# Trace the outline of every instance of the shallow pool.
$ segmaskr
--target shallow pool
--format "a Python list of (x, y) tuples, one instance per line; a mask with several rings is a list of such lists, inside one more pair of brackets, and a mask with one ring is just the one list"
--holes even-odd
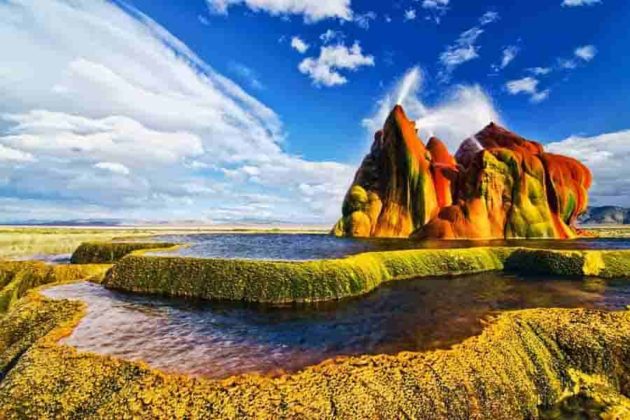
[(173, 251), (153, 251), (152, 254), (198, 257), (291, 260), (305, 260), (329, 258), (338, 258), (349, 255), (372, 251), (382, 251), (412, 249), (464, 248), (474, 246), (517, 246), (553, 249), (630, 249), (630, 238), (610, 239), (588, 238), (572, 240), (507, 240), (485, 241), (417, 241), (405, 239), (385, 239), (373, 238), (369, 239), (337, 238), (330, 235), (316, 234), (257, 234), (217, 233), (215, 234), (171, 235), (160, 236), (156, 239), (168, 242), (184, 243), (189, 245)]
[(126, 294), (112, 291), (91, 283), (80, 283), (57, 286), (43, 292), (49, 297), (80, 299), (88, 303), (88, 314), (64, 342), (80, 349), (135, 360), (143, 360), (155, 367), (168, 371), (218, 378), (249, 372), (274, 373), (297, 370), (335, 356), (346, 355), (390, 353), (446, 348), (482, 331), (482, 320), (505, 310), (538, 307), (580, 307), (618, 310), (630, 304), (630, 281), (576, 280), (541, 278), (525, 278), (491, 272), (482, 274), (448, 278), (427, 278), (392, 282), (363, 297), (334, 303), (284, 308), (276, 308), (229, 303), (201, 302)]

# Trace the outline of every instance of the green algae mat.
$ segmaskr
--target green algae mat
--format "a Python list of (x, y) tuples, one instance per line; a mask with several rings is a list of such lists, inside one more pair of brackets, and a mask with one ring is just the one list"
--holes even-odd
[[(336, 300), (361, 295), (369, 292), (384, 282), (417, 277), (469, 274), (497, 270), (502, 270), (525, 274), (542, 274), (558, 276), (595, 276), (605, 278), (617, 278), (630, 277), (630, 250), (549, 250), (513, 247), (486, 247), (451, 249), (420, 249), (363, 253), (342, 258), (305, 261), (277, 261), (187, 257), (153, 254), (148, 254), (149, 249), (128, 248), (127, 244), (106, 243), (81, 246), (92, 250), (91, 255), (118, 255), (117, 261), (104, 280), (105, 287), (139, 293), (221, 300), (231, 300), (279, 304)], [(89, 261), (101, 262), (97, 257)], [(99, 251), (100, 246), (106, 251)]]

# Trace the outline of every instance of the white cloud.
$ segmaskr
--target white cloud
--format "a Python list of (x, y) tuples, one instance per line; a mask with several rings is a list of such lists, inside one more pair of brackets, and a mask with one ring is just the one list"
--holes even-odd
[(532, 103), (539, 103), (547, 99), (548, 99), (549, 96), (551, 92), (550, 89), (545, 89), (545, 90), (537, 92), (531, 95), (530, 99)]
[(575, 49), (574, 54), (577, 57), (587, 62), (592, 60), (595, 56), (597, 53), (597, 49), (592, 45), (584, 45), (586, 46), (582, 46)]
[(446, 8), (449, 4), (449, 0), (423, 0), (422, 4), (422, 8), (427, 9), (434, 9), (438, 10)]
[(515, 59), (519, 52), (519, 48), (516, 46), (509, 46), (503, 49), (501, 62), (500, 67), (502, 70), (506, 67)]
[(409, 118), (415, 120), (422, 140), (426, 141), (432, 136), (436, 136), (445, 142), (452, 154), (463, 140), (476, 133), (491, 122), (501, 123), (501, 119), (491, 99), (478, 85), (453, 87), (442, 100), (433, 106), (427, 105), (421, 100), (423, 75), (418, 66), (408, 70), (404, 76), (392, 87), (378, 103), (378, 107), (373, 115), (363, 120), (363, 125), (367, 129), (369, 137), (373, 140), (373, 133), (382, 127), (388, 114), (397, 103), (403, 106)]
[(291, 40), (291, 47), (300, 53), (303, 54), (309, 49), (309, 45), (305, 42), (299, 37), (297, 36), (293, 36)]
[(328, 18), (337, 18), (345, 20), (352, 20), (352, 11), (350, 7), (350, 0), (206, 0), (209, 7), (212, 12), (222, 14), (227, 14), (229, 8), (233, 6), (244, 5), (254, 11), (262, 11), (275, 16), (299, 15), (303, 15), (306, 22), (316, 22)]
[(480, 25), (484, 26), (488, 24), (492, 23), (496, 21), (500, 18), (500, 16), (497, 12), (493, 11), (487, 11), (487, 12), (483, 14), (479, 20)]
[(562, 70), (571, 70), (575, 69), (579, 67), (581, 63), (585, 63), (589, 62), (593, 60), (597, 53), (597, 49), (592, 45), (584, 45), (576, 48), (573, 52), (573, 57), (567, 58), (562, 57), (557, 59), (556, 68)]
[(539, 81), (537, 79), (530, 77), (526, 77), (524, 78), (507, 82), (506, 87), (510, 94), (515, 95), (521, 93), (526, 93), (531, 94), (536, 92)]
[(14, 149), (0, 144), (0, 162), (34, 162), (35, 159), (32, 154), (25, 152), (21, 150)]
[(577, 68), (578, 64), (575, 60), (572, 59), (560, 58), (557, 61), (557, 67), (561, 69), (570, 70)]
[(206, 16), (199, 14), (197, 17), (199, 22), (204, 26), (208, 26), (210, 25), (210, 21), (209, 20)]
[[(113, 217), (156, 220), (193, 219), (203, 215), (215, 221), (212, 212), (222, 206), (240, 206), (253, 214), (258, 210), (244, 197), (254, 192), (272, 197), (277, 206), (271, 212), (274, 217), (296, 222), (332, 222), (331, 209), (337, 210), (344, 194), (334, 188), (316, 204), (298, 188), (300, 184), (348, 186), (352, 172), (349, 166), (338, 163), (308, 161), (283, 151), (284, 135), (280, 119), (273, 111), (205, 63), (184, 44), (146, 16), (128, 6), (101, 0), (17, 0), (9, 3), (0, 2), (0, 55), (2, 62), (0, 85), (0, 200), (0, 220), (14, 220), (18, 217)], [(259, 175), (233, 180), (223, 175), (226, 170), (238, 171), (242, 167), (259, 168)], [(283, 179), (267, 176), (266, 169), (291, 174)]]
[(446, 14), (448, 10), (449, 0), (423, 0), (421, 7), (429, 12), (429, 15), (424, 18), (433, 21), (438, 24), (441, 22), (441, 18)]
[(340, 74), (338, 70), (347, 70), (354, 71), (361, 67), (374, 65), (374, 57), (370, 55), (364, 55), (359, 43), (355, 41), (355, 43), (349, 48), (342, 44), (321, 47), (319, 56), (306, 58), (298, 66), (300, 72), (309, 76), (315, 85), (330, 87), (347, 83), (346, 77)]
[(443, 65), (448, 69), (453, 69), (461, 64), (479, 57), (478, 52), (478, 47), (474, 45), (461, 45), (454, 48), (450, 48), (443, 52), (440, 56), (440, 60)]
[(409, 9), (404, 11), (404, 20), (406, 21), (415, 20), (417, 15), (416, 16), (416, 11), (413, 9)]
[(334, 42), (341, 43), (345, 39), (345, 35), (343, 32), (330, 29), (329, 28), (326, 32), (322, 33), (319, 37), (323, 44), (328, 44)]
[(99, 162), (94, 165), (95, 168), (109, 171), (113, 173), (121, 175), (125, 175), (125, 176), (130, 174), (130, 170), (124, 165), (119, 163), (113, 162)]
[(540, 76), (545, 75), (546, 75), (552, 72), (552, 68), (548, 67), (533, 67), (526, 70), (532, 74)]
[(368, 30), (372, 21), (373, 21), (377, 18), (377, 14), (376, 13), (372, 11), (368, 11), (368, 12), (361, 14), (355, 14), (353, 18), (353, 20), (356, 24), (358, 26), (363, 29)]
[(526, 94), (530, 96), (530, 101), (534, 103), (538, 103), (543, 101), (549, 97), (550, 91), (549, 89), (541, 91), (538, 88), (539, 80), (532, 77), (526, 77), (524, 78), (510, 81), (506, 83), (505, 87), (509, 94), (513, 95), (522, 94)]
[(567, 7), (588, 6), (597, 4), (602, 3), (602, 0), (563, 0), (562, 5), (562, 6)]
[(611, 205), (630, 206), (630, 183), (626, 180), (630, 179), (630, 166), (627, 162), (630, 155), (630, 129), (591, 137), (572, 136), (564, 140), (546, 145), (546, 149), (551, 152), (571, 156), (583, 162), (593, 173), (593, 185), (590, 192), (591, 205)]
[(439, 60), (444, 68), (440, 73), (439, 77), (441, 81), (448, 81), (452, 72), (460, 65), (467, 62), (475, 59), (479, 57), (479, 51), (480, 47), (476, 44), (477, 39), (484, 33), (483, 27), (499, 19), (498, 13), (490, 11), (484, 14), (479, 20), (479, 24), (463, 32), (453, 44), (447, 46), (445, 50), (440, 55)]

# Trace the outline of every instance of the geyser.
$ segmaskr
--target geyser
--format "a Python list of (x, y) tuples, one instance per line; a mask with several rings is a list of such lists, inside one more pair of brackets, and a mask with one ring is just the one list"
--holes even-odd
[[(345, 198), (342, 209), (342, 217), (332, 230), (338, 236), (371, 237), (413, 237), (439, 239), (575, 238), (579, 233), (575, 226), (578, 216), (586, 210), (588, 203), (588, 190), (591, 184), (591, 172), (576, 159), (544, 152), (543, 145), (519, 136), (493, 123), (463, 142), (453, 157), (442, 142), (433, 136), (425, 146), (418, 136), (415, 123), (407, 118), (401, 105), (396, 105), (385, 122), (383, 129), (377, 132), (370, 153), (365, 157)], [(401, 98), (414, 85), (413, 71), (405, 78), (401, 91)]]

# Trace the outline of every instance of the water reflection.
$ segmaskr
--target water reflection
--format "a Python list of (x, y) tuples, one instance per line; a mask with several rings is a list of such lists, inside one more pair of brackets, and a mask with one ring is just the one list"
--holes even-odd
[(481, 331), (483, 319), (506, 310), (536, 307), (581, 307), (613, 310), (625, 308), (630, 302), (630, 284), (597, 280), (567, 280), (517, 277), (495, 272), (476, 275), (448, 278), (434, 278), (400, 281), (383, 286), (367, 296), (342, 302), (287, 308), (208, 302), (196, 302), (124, 294), (107, 290), (98, 285), (83, 283), (58, 286), (47, 290), (46, 295), (55, 298), (78, 298), (88, 302), (89, 312), (65, 343), (86, 350), (136, 360), (143, 360), (155, 367), (170, 371), (219, 378), (246, 372), (274, 373), (281, 371), (293, 371), (335, 356), (344, 355), (390, 353), (445, 348)]

